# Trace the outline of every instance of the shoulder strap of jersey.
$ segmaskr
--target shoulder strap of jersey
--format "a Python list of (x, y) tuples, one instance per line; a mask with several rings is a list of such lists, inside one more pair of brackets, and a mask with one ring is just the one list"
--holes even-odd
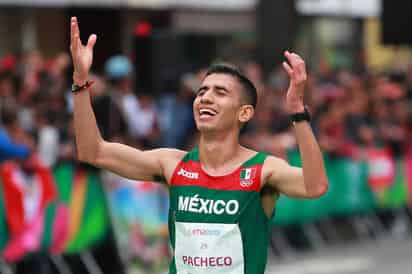
[(245, 167), (259, 165), (263, 165), (263, 164), (265, 160), (268, 156), (268, 154), (262, 152), (258, 152), (251, 158), (244, 163), (243, 162), (242, 167)]
[(187, 153), (181, 161), (182, 162), (187, 162), (191, 160), (195, 162), (199, 162), (199, 158), (198, 147), (194, 147), (192, 150)]
[(193, 162), (199, 162), (198, 152), (198, 148), (196, 147), (194, 147), (191, 151), (187, 152), (183, 158), (182, 159), (177, 165), (173, 173), (170, 181), (169, 186), (172, 186), (176, 184), (176, 175), (182, 168), (184, 169), (189, 166), (194, 166), (192, 165), (197, 163), (190, 163)]
[[(258, 152), (251, 158), (244, 163), (242, 164), (240, 174), (240, 180), (241, 185), (245, 185), (249, 183), (249, 184), (253, 182), (253, 184), (250, 189), (252, 189), (256, 191), (260, 191), (262, 186), (262, 170), (265, 159), (269, 156), (266, 153)], [(248, 179), (251, 177), (252, 180)]]

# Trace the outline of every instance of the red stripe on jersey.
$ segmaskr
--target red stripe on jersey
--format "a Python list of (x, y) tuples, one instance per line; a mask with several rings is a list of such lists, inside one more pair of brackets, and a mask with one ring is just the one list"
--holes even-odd
[(227, 175), (221, 176), (213, 176), (206, 173), (201, 167), (200, 163), (190, 160), (186, 162), (180, 162), (173, 173), (170, 183), (170, 187), (177, 186), (197, 186), (210, 189), (223, 190), (252, 191), (260, 192), (261, 182), (261, 175), (262, 165), (256, 165), (245, 167), (241, 166), (233, 172)]

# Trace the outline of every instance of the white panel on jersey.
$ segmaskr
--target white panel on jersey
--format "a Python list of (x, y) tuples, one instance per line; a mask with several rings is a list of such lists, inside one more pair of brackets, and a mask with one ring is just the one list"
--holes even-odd
[(240, 230), (238, 224), (202, 223), (193, 223), (175, 222), (175, 259), (177, 274), (242, 274), (244, 270), (243, 245)]

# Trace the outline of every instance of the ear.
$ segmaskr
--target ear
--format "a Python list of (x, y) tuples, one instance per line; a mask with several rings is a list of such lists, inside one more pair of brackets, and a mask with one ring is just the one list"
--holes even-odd
[(252, 118), (254, 114), (254, 107), (251, 105), (242, 105), (239, 114), (239, 120), (241, 123), (245, 123), (252, 119)]

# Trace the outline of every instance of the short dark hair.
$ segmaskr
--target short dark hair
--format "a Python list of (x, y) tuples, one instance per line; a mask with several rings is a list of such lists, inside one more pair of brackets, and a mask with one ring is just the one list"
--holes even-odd
[(18, 119), (17, 113), (15, 109), (16, 108), (14, 108), (10, 106), (2, 106), (2, 108), (0, 110), (0, 122), (5, 126), (9, 126), (16, 122)]
[(205, 77), (206, 77), (212, 74), (226, 74), (236, 78), (243, 88), (247, 104), (249, 104), (256, 108), (257, 102), (257, 92), (255, 87), (253, 84), (239, 69), (232, 65), (220, 63), (216, 64), (213, 64), (207, 69)]

